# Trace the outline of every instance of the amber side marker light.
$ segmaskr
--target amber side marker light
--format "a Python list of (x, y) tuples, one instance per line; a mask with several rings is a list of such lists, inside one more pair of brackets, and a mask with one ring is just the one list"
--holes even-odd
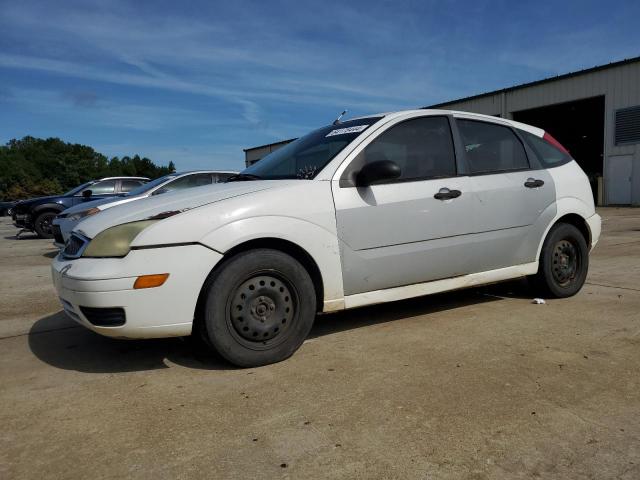
[(169, 275), (167, 272), (163, 274), (156, 274), (139, 276), (136, 280), (134, 284), (134, 289), (141, 289), (158, 287), (164, 284)]

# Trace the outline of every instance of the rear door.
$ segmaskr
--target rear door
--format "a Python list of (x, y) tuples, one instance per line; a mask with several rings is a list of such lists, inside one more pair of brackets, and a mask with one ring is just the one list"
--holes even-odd
[[(458, 175), (453, 141), (449, 118), (445, 116), (422, 116), (408, 120), (398, 121), (380, 133), (372, 140), (354, 151), (355, 156), (339, 178), (332, 181), (343, 272), (343, 282), (346, 295), (424, 282), (468, 273), (468, 242), (473, 229), (473, 195), (470, 189), (468, 177)], [(381, 160), (392, 160), (402, 169), (400, 178), (365, 187), (356, 187), (353, 183), (354, 174), (366, 164)], [(457, 196), (441, 195), (446, 192), (457, 192)]]
[(555, 189), (552, 178), (545, 169), (537, 168), (535, 162), (530, 161), (525, 144), (510, 126), (467, 118), (455, 118), (464, 153), (465, 167), (470, 179), (470, 188), (474, 191), (476, 199), (473, 218), (475, 236), (470, 265), (473, 272), (487, 271), (535, 261), (539, 240), (549, 220), (543, 217), (556, 213), (548, 209), (555, 201)]

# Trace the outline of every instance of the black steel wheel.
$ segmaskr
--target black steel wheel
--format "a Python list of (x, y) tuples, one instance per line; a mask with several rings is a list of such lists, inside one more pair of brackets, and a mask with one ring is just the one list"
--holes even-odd
[(580, 256), (578, 252), (579, 247), (569, 239), (562, 239), (554, 245), (552, 261), (552, 274), (554, 279), (559, 286), (565, 287), (569, 285), (575, 278), (580, 269)]
[(239, 340), (249, 347), (262, 349), (269, 348), (285, 339), (290, 331), (294, 318), (294, 313), (298, 304), (297, 292), (289, 281), (278, 276), (273, 272), (266, 272), (256, 275), (246, 280), (236, 288), (227, 312), (227, 318)]
[(545, 240), (540, 256), (538, 273), (532, 278), (535, 284), (543, 294), (558, 298), (568, 297), (574, 295), (583, 287), (588, 271), (588, 252), (587, 241), (579, 230), (572, 224), (559, 223), (552, 227)]
[(315, 317), (316, 309), (315, 290), (309, 274), (299, 262), (282, 252), (268, 249), (257, 249), (239, 254), (227, 261), (213, 273), (205, 286), (205, 300), (201, 331), (210, 345), (223, 357), (238, 366), (251, 367), (277, 362), (287, 358), (297, 350), (309, 333)]
[(34, 224), (34, 229), (39, 238), (44, 238), (49, 239), (54, 237), (52, 229), (52, 223), (55, 218), (57, 214), (54, 212), (44, 212), (36, 217)]

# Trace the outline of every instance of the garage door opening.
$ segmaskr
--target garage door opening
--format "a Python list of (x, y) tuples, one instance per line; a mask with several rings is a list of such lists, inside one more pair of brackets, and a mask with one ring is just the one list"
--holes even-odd
[(597, 201), (598, 178), (603, 176), (604, 136), (604, 99), (604, 95), (581, 100), (515, 112), (512, 113), (514, 120), (536, 126), (548, 132), (562, 144), (569, 151), (589, 177), (595, 201)]

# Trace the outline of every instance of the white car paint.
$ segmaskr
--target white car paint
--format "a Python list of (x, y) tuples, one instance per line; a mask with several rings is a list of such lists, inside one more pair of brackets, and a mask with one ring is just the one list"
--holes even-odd
[[(362, 133), (337, 155), (311, 180), (263, 180), (198, 187), (187, 191), (179, 191), (115, 206), (79, 223), (74, 233), (90, 239), (110, 227), (144, 219), (169, 211), (182, 212), (152, 224), (137, 235), (130, 245), (132, 249), (124, 258), (66, 258), (62, 252), (52, 263), (54, 283), (67, 313), (78, 322), (104, 335), (133, 338), (163, 337), (190, 334), (195, 312), (197, 298), (208, 276), (230, 250), (248, 241), (275, 238), (293, 243), (308, 253), (320, 271), (323, 290), (321, 310), (326, 312), (407, 298), (515, 278), (536, 273), (541, 247), (547, 232), (558, 219), (567, 214), (575, 214), (585, 220), (591, 232), (590, 247), (598, 242), (601, 221), (596, 213), (586, 177), (575, 161), (544, 170), (554, 179), (556, 202), (540, 211), (531, 228), (537, 234), (530, 258), (520, 263), (431, 281), (354, 293), (345, 292), (345, 249), (350, 239), (341, 236), (336, 219), (337, 209), (362, 205), (363, 199), (338, 187), (341, 175), (350, 163), (370, 141), (393, 124), (412, 118), (433, 115), (450, 115), (516, 127), (541, 137), (545, 131), (508, 120), (461, 112), (415, 110), (387, 114)], [(96, 307), (122, 306), (126, 310), (127, 324), (117, 327), (97, 327), (88, 322), (79, 306)], [(138, 275), (169, 273), (169, 279), (161, 287), (134, 291), (133, 284)], [(464, 189), (474, 182), (473, 177), (460, 176), (443, 183), (459, 182)], [(417, 196), (408, 182), (402, 195)], [(441, 205), (455, 210), (455, 201), (447, 200)], [(440, 253), (446, 254), (446, 245), (455, 241), (444, 239)], [(416, 226), (407, 224), (402, 230), (410, 231)], [(446, 221), (448, 210), (442, 210), (442, 219)], [(369, 228), (386, 228), (385, 225), (369, 225)], [(526, 191), (526, 195), (535, 195), (536, 191)], [(434, 187), (443, 182), (434, 180)], [(390, 201), (395, 194), (388, 192)]]

